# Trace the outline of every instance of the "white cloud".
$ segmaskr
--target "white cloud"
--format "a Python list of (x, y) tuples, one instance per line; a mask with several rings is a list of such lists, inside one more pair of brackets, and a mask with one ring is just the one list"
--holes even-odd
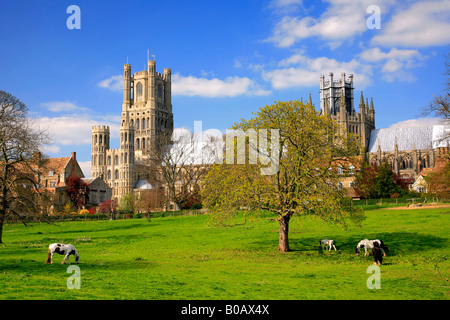
[(80, 166), (81, 169), (85, 177), (85, 178), (89, 178), (91, 175), (91, 161), (77, 161)]
[(249, 95), (266, 95), (270, 93), (270, 91), (264, 90), (257, 85), (254, 81), (246, 77), (228, 77), (223, 80), (216, 78), (211, 79), (203, 78), (199, 78), (191, 76), (182, 76), (179, 74), (174, 74), (172, 77), (172, 94), (175, 95), (191, 96), (210, 97), (208, 98), (217, 97), (233, 97), (246, 94)]
[(443, 121), (445, 121), (441, 118), (416, 118), (418, 119), (413, 119), (401, 121), (397, 123), (391, 125), (389, 128), (404, 128), (417, 127), (426, 126), (439, 125), (443, 125)]
[(107, 79), (101, 81), (97, 83), (98, 86), (104, 88), (106, 88), (113, 91), (117, 91), (119, 92), (123, 90), (123, 75), (114, 75), (116, 76), (112, 76)]
[(49, 102), (41, 103), (40, 105), (50, 111), (55, 112), (72, 112), (81, 111), (85, 112), (86, 111), (90, 111), (90, 109), (82, 107), (77, 106), (75, 103), (71, 102), (53, 101), (54, 102)]
[(428, 1), (415, 2), (408, 8), (400, 7), (398, 13), (392, 16), (391, 20), (381, 27), (381, 34), (374, 36), (371, 40), (371, 44), (386, 46), (404, 46), (411, 47), (442, 46), (450, 44), (450, 22), (449, 18), (450, 14), (450, 0)]
[(405, 50), (393, 48), (388, 52), (383, 52), (380, 48), (376, 47), (376, 48), (369, 49), (362, 52), (359, 55), (361, 59), (370, 63), (379, 64), (385, 80), (392, 82), (397, 80), (406, 81), (411, 81), (415, 79), (414, 75), (410, 72), (408, 70), (420, 64), (425, 58), (416, 50), (405, 49)]
[[(327, 0), (329, 5), (323, 14), (318, 18), (314, 18), (310, 16), (300, 17), (285, 16), (275, 25), (272, 36), (267, 40), (273, 42), (280, 47), (290, 47), (300, 40), (311, 37), (318, 37), (328, 41), (328, 45), (333, 48), (342, 44), (345, 40), (350, 39), (368, 30), (366, 22), (367, 17), (366, 8), (373, 4), (373, 0), (364, 0), (360, 1), (348, 0)], [(390, 2), (390, 0), (378, 1), (381, 2)]]
[(44, 146), (43, 151), (52, 154), (58, 154), (60, 151), (62, 146), (74, 146), (91, 145), (91, 139), (92, 126), (101, 124), (110, 126), (110, 133), (111, 139), (118, 138), (120, 125), (118, 123), (110, 122), (105, 122), (103, 117), (99, 117), (94, 120), (92, 114), (73, 114), (71, 115), (64, 115), (56, 117), (43, 117), (35, 118), (34, 125), (47, 132), (51, 140), (51, 144)]
[(266, 72), (263, 72), (263, 78), (271, 82), (273, 89), (283, 89), (293, 87), (308, 87), (317, 86), (321, 75), (326, 75), (330, 72), (345, 72), (348, 76), (351, 72), (354, 76), (354, 80), (360, 88), (366, 87), (370, 82), (371, 70), (370, 66), (361, 64), (358, 60), (354, 59), (350, 61), (346, 62), (339, 61), (325, 57), (314, 58), (310, 58), (302, 54), (297, 54), (280, 61), (279, 65), (281, 68)]

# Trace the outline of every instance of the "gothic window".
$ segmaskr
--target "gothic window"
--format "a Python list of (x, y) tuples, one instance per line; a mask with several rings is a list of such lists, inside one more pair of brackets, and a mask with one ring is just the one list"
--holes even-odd
[(138, 101), (142, 100), (143, 87), (141, 83), (139, 82), (136, 86), (136, 93), (137, 99)]
[(140, 120), (138, 119), (136, 119), (136, 125), (137, 125), (136, 129), (139, 130), (140, 130)]
[(404, 169), (411, 169), (412, 167), (412, 159), (410, 155), (409, 154), (405, 156), (402, 162), (402, 165)]
[(102, 135), (99, 135), (99, 143), (101, 146), (102, 142)]
[(375, 156), (373, 157), (372, 158), (370, 162), (371, 165), (375, 167), (377, 166), (377, 157)]
[(111, 172), (112, 171), (108, 170), (107, 179), (110, 180), (111, 180)]
[(124, 163), (127, 163), (128, 154), (126, 152), (124, 155)]
[(142, 138), (142, 149), (145, 149), (145, 138)]
[(117, 154), (115, 157), (115, 162), (114, 160), (115, 164), (114, 162), (115, 165), (119, 165), (119, 158)]
[(425, 155), (422, 159), (422, 166), (423, 168), (427, 168), (431, 166), (430, 165), (429, 155)]
[(111, 165), (111, 156), (108, 156), (107, 163), (107, 165)]
[(118, 180), (119, 178), (119, 172), (117, 169), (115, 172), (115, 179)]
[(138, 139), (140, 138), (136, 139), (136, 149), (140, 149), (140, 139)]
[(146, 127), (145, 126), (145, 118), (143, 118), (142, 121), (142, 129), (143, 131)]
[(388, 157), (388, 162), (392, 170), (393, 168), (394, 170), (394, 155), (393, 157), (392, 155)]

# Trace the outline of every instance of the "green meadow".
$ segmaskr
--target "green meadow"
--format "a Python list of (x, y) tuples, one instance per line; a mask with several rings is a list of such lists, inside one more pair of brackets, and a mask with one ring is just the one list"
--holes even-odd
[[(292, 251), (288, 253), (277, 253), (279, 223), (268, 220), (268, 214), (243, 225), (219, 229), (210, 223), (208, 215), (168, 217), (141, 219), (59, 222), (53, 224), (39, 223), (26, 226), (22, 224), (5, 224), (0, 251), (0, 299), (16, 300), (55, 299), (109, 300), (113, 299), (178, 300), (298, 300), (321, 299), (396, 299), (449, 300), (450, 207), (430, 209), (379, 209), (366, 211), (366, 218), (361, 227), (351, 226), (347, 229), (328, 224), (311, 216), (292, 218), (290, 226), (290, 246)], [(380, 289), (369, 289), (367, 283), (371, 274), (366, 269), (373, 264), (372, 257), (355, 256), (355, 248), (358, 241), (365, 238), (383, 240), (390, 249), (380, 269)], [(55, 253), (53, 265), (45, 264), (48, 245), (53, 242), (70, 243), (75, 245), (80, 255), (80, 289), (69, 289), (66, 282), (72, 274), (67, 272), (68, 265), (60, 265), (63, 257)], [(318, 241), (325, 238), (334, 239), (338, 251), (321, 251)], [(69, 262), (75, 262), (72, 255)]]

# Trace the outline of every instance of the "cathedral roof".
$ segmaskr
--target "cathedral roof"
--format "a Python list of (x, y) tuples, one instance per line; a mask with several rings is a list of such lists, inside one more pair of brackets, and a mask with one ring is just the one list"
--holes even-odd
[(387, 128), (371, 130), (368, 152), (371, 153), (376, 153), (379, 145), (382, 152), (390, 152), (395, 150), (396, 143), (399, 151), (404, 151), (418, 149), (427, 149), (441, 147), (445, 147), (450, 140), (450, 139), (442, 140), (444, 132), (450, 130), (450, 125), (416, 125), (412, 126), (408, 126)]

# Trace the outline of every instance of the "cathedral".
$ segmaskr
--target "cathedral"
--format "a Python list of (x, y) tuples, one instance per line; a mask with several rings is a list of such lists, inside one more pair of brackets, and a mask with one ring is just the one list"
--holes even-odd
[(173, 117), (171, 99), (171, 68), (165, 68), (163, 74), (156, 72), (156, 64), (154, 60), (149, 60), (147, 70), (136, 72), (132, 75), (130, 64), (125, 64), (123, 71), (123, 98), (120, 129), (120, 145), (118, 149), (110, 149), (110, 127), (105, 125), (93, 126), (92, 131), (91, 177), (101, 177), (113, 190), (113, 198), (119, 198), (131, 192), (144, 181), (145, 173), (141, 169), (157, 134), (164, 130), (173, 131)]
[(351, 73), (347, 79), (345, 73), (341, 73), (340, 80), (333, 80), (333, 73), (329, 73), (329, 79), (325, 80), (324, 76), (320, 76), (320, 113), (329, 116), (345, 128), (349, 133), (359, 134), (365, 156), (369, 163), (377, 167), (384, 161), (388, 161), (394, 173), (402, 178), (414, 181), (420, 176), (424, 169), (435, 168), (441, 157), (449, 151), (449, 141), (444, 139), (445, 133), (450, 131), (450, 126), (441, 124), (413, 124), (400, 127), (395, 127), (376, 129), (375, 124), (375, 111), (373, 98), (370, 99), (370, 106), (368, 98), (364, 99), (362, 90), (359, 100), (358, 112), (354, 109), (353, 78)]
[[(149, 60), (147, 70), (136, 72), (132, 75), (130, 64), (125, 64), (123, 71), (123, 98), (120, 128), (120, 146), (116, 149), (110, 149), (110, 127), (102, 125), (92, 126), (91, 177), (103, 179), (113, 190), (112, 197), (117, 199), (137, 189), (152, 188), (146, 180), (145, 163), (155, 139), (160, 132), (166, 130), (173, 131), (173, 117), (171, 99), (171, 68), (165, 68), (163, 73), (157, 73), (155, 60)], [(353, 75), (346, 76), (344, 72), (338, 80), (333, 79), (333, 73), (329, 73), (329, 80), (320, 75), (320, 113), (333, 119), (349, 132), (360, 136), (363, 148), (362, 152), (371, 165), (380, 165), (383, 161), (387, 161), (395, 173), (404, 179), (416, 180), (421, 174), (423, 170), (435, 168), (440, 157), (448, 152), (448, 141), (441, 138), (450, 127), (438, 124), (432, 125), (416, 125), (408, 127), (375, 129), (375, 110), (373, 98), (364, 98), (362, 90), (359, 98), (358, 111), (354, 108), (354, 96)], [(341, 180), (342, 187), (352, 188), (354, 176)]]

